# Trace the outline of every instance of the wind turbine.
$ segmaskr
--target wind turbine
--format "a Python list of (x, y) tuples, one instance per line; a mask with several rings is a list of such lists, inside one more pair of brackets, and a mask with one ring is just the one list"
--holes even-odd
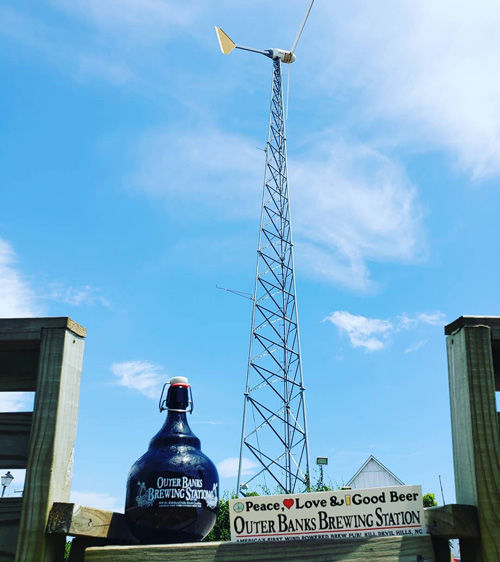
[[(292, 234), (288, 187), (285, 119), (283, 102), (282, 64), (296, 61), (295, 50), (314, 2), (311, 1), (291, 49), (287, 51), (275, 48), (263, 50), (237, 45), (221, 28), (215, 27), (222, 53), (228, 54), (236, 48), (262, 54), (273, 60), (273, 74), (268, 139), (266, 147), (266, 161), (257, 262), (253, 302), (251, 333), (244, 404), (237, 486), (238, 494), (244, 495), (252, 488), (264, 486), (266, 490), (294, 493), (305, 491), (309, 486), (310, 471), (304, 383), (302, 371), (294, 266)], [(253, 462), (251, 467), (243, 464), (245, 452), (250, 454)]]

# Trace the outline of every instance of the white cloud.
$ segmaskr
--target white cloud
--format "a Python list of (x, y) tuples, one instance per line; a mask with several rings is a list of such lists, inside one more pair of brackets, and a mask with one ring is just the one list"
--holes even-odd
[[(134, 188), (161, 199), (188, 202), (192, 207), (193, 197), (205, 212), (206, 206), (227, 218), (254, 217), (258, 211), (259, 200), (261, 195), (262, 173), (265, 160), (262, 153), (255, 148), (258, 143), (244, 136), (219, 130), (215, 127), (203, 127), (199, 125), (196, 132), (172, 132), (168, 130), (158, 130), (146, 132), (139, 141), (137, 152), (137, 169), (131, 180)], [(249, 201), (255, 200), (255, 208), (249, 208)]]
[(429, 341), (425, 339), (423, 340), (419, 340), (415, 342), (405, 349), (404, 353), (406, 354), (408, 353), (412, 353), (424, 347), (428, 342)]
[(77, 77), (82, 80), (90, 76), (100, 78), (116, 86), (126, 84), (132, 81), (135, 77), (133, 69), (123, 62), (110, 60), (103, 55), (89, 54), (83, 54), (78, 57), (77, 68)]
[(33, 410), (34, 396), (34, 392), (0, 392), (0, 412), (27, 412)]
[[(314, 154), (296, 158), (291, 168), (290, 189), (296, 248), (296, 258), (302, 270), (322, 279), (346, 286), (356, 291), (367, 291), (373, 287), (367, 263), (371, 260), (381, 261), (416, 262), (426, 257), (426, 238), (422, 224), (423, 213), (417, 199), (417, 192), (397, 163), (367, 146), (326, 140), (330, 135), (326, 132), (310, 141), (315, 147)], [(196, 197), (198, 213), (202, 210), (205, 217), (229, 220), (247, 218), (255, 221), (258, 215), (265, 158), (263, 153), (255, 149), (258, 143), (250, 138), (211, 128), (200, 127), (195, 133), (174, 134), (170, 132), (155, 131), (144, 134), (139, 144), (137, 170), (132, 179), (134, 187), (154, 197), (162, 198), (178, 207), (178, 201), (189, 202), (189, 210), (193, 212), (192, 200)], [(210, 214), (205, 213), (208, 205)]]
[[(418, 313), (413, 316), (403, 313), (394, 321), (383, 319), (369, 318), (359, 315), (354, 315), (346, 311), (335, 311), (324, 319), (335, 325), (341, 333), (345, 333), (349, 338), (352, 347), (356, 348), (361, 347), (368, 351), (379, 351), (385, 348), (390, 342), (393, 335), (403, 330), (415, 330), (419, 325), (442, 326), (447, 322), (444, 313), (437, 311), (430, 313)], [(405, 348), (405, 354), (416, 351), (428, 344), (428, 339), (422, 337)]]
[(443, 326), (447, 323), (446, 315), (439, 311), (432, 313), (419, 313), (416, 318), (421, 322), (435, 326)]
[(163, 368), (146, 361), (128, 361), (124, 362), (116, 362), (112, 364), (111, 370), (118, 379), (118, 384), (125, 387), (133, 390), (137, 390), (149, 398), (155, 399), (159, 399), (162, 386), (166, 381), (166, 377), (162, 372)]
[(100, 289), (93, 288), (88, 285), (76, 288), (58, 283), (49, 284), (46, 289), (35, 290), (16, 267), (16, 255), (11, 245), (5, 240), (0, 237), (0, 318), (31, 317), (44, 315), (44, 307), (40, 306), (39, 301), (43, 299), (60, 302), (73, 306), (94, 305), (110, 306), (110, 302), (100, 294)]
[(369, 270), (367, 264), (370, 260), (395, 262), (416, 262), (426, 257), (426, 242), (422, 222), (423, 212), (418, 202), (416, 189), (410, 182), (401, 166), (386, 156), (365, 145), (348, 144), (342, 141), (336, 142), (316, 140), (312, 142), (315, 147), (315, 156), (293, 162), (291, 182), (292, 211), (299, 252), (303, 248), (302, 260), (306, 262), (307, 268), (317, 275), (356, 290), (367, 290), (371, 285)]
[(449, 0), (423, 0), (416, 2), (354, 0), (341, 6), (325, 3), (317, 7), (321, 15), (315, 20), (321, 28), (310, 40), (312, 50), (325, 41), (325, 36), (333, 37), (336, 56), (324, 60), (323, 85), (331, 90), (332, 84), (354, 93), (353, 98), (362, 119), (387, 120), (396, 127), (389, 134), (395, 139), (415, 142), (423, 150), (442, 148), (450, 150), (457, 158), (460, 165), (477, 178), (498, 174), (500, 170), (500, 114), (497, 107), (500, 94), (500, 76), (497, 70), (500, 50), (500, 4), (495, 0), (479, 0), (473, 3)]
[(96, 305), (111, 307), (111, 302), (100, 294), (100, 289), (87, 285), (79, 287), (66, 286), (61, 283), (49, 283), (46, 288), (37, 287), (36, 289), (29, 283), (16, 266), (16, 255), (11, 245), (5, 240), (0, 237), (0, 318), (17, 318), (41, 316), (46, 314), (46, 307), (39, 304), (42, 300), (59, 302), (73, 306)]
[(383, 349), (387, 344), (387, 337), (393, 329), (392, 323), (384, 320), (368, 318), (358, 315), (354, 315), (346, 311), (336, 311), (324, 319), (329, 321), (338, 327), (340, 331), (344, 331), (348, 336), (353, 347), (362, 347), (369, 351), (375, 351)]
[(443, 312), (439, 311), (433, 312), (426, 312), (418, 313), (413, 316), (411, 316), (406, 313), (401, 314), (398, 318), (398, 324), (401, 329), (406, 329), (413, 328), (419, 324), (428, 324), (434, 326), (444, 326), (447, 321), (446, 316)]
[(199, 0), (107, 0), (103, 2), (99, 0), (52, 0), (52, 4), (86, 21), (102, 32), (124, 35), (149, 42), (156, 39), (165, 40), (165, 36), (171, 31), (172, 27), (187, 27), (200, 17), (204, 2)]
[(166, 69), (172, 64), (173, 56), (165, 56), (164, 48), (169, 45), (174, 35), (191, 33), (193, 24), (203, 17), (205, 0), (108, 0), (104, 2), (96, 0), (52, 0), (45, 10), (32, 10), (27, 7), (14, 7), (0, 6), (0, 34), (33, 51), (34, 55), (60, 68), (80, 82), (92, 79), (103, 80), (115, 86), (140, 86), (146, 91), (165, 86)]
[(111, 305), (108, 299), (99, 294), (101, 289), (91, 287), (88, 285), (77, 288), (54, 283), (54, 284), (49, 285), (47, 294), (41, 297), (50, 300), (61, 302), (72, 306), (95, 305), (101, 305), (109, 308)]
[(98, 509), (123, 513), (124, 509), (124, 500), (113, 496), (107, 493), (102, 493), (78, 491), (71, 490), (71, 502), (81, 505)]
[[(497, 70), (500, 47), (500, 3), (496, 0), (479, 0), (473, 3), (462, 0), (423, 0), (416, 2), (354, 0), (340, 5), (329, 2), (316, 3), (300, 46), (299, 61), (308, 60), (308, 74), (301, 73), (302, 81), (293, 86), (298, 99), (305, 96), (320, 107), (331, 94), (341, 103), (348, 97), (350, 109), (345, 119), (351, 130), (361, 127), (366, 131), (374, 124), (374, 134), (384, 146), (404, 143), (425, 152), (443, 148), (455, 155), (457, 162), (477, 179), (500, 173), (500, 114), (497, 109), (500, 92), (500, 76)], [(245, 21), (241, 23), (241, 10), (234, 11), (234, 2), (221, 2), (216, 6), (204, 0), (51, 0), (53, 14), (25, 9), (0, 7), (0, 33), (33, 48), (75, 72), (78, 77), (97, 76), (116, 85), (128, 84), (134, 79), (151, 91), (151, 82), (171, 92), (175, 88), (158, 77), (167, 75), (173, 52), (165, 53), (165, 47), (184, 49), (189, 46), (199, 49), (200, 59), (218, 52), (212, 28), (208, 31), (206, 22), (212, 18), (236, 24), (233, 29), (257, 45), (268, 41), (291, 42), (290, 24), (298, 25), (303, 9), (297, 1), (289, 4), (286, 15), (279, 7), (258, 0), (245, 7)], [(188, 38), (180, 48), (170, 40)], [(272, 27), (277, 16), (284, 25)], [(177, 97), (187, 103), (186, 96), (177, 92)], [(334, 52), (335, 56), (316, 56)]]
[(12, 8), (4, 5), (0, 5), (0, 35), (7, 37), (43, 53), (46, 55), (54, 55), (54, 46), (57, 42), (57, 38), (53, 36), (52, 29)]
[(41, 311), (36, 305), (34, 292), (27, 282), (16, 268), (15, 265), (16, 260), (14, 251), (9, 243), (0, 238), (0, 317), (4, 318), (27, 317), (32, 317), (37, 315)]
[[(224, 478), (228, 478), (237, 477), (238, 474), (239, 458), (235, 457), (230, 458), (226, 458), (217, 464), (217, 469), (220, 476)], [(249, 459), (243, 458), (242, 467), (242, 475), (250, 475), (259, 464)]]

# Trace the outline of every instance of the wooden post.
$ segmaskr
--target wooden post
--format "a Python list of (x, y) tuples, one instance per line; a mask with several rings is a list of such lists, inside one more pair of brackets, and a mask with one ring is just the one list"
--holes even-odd
[[(0, 465), (7, 468), (26, 468), (26, 477), (23, 497), (15, 499), (18, 516), (9, 518), (9, 526), (5, 525), (0, 511), (0, 562), (55, 562), (63, 559), (65, 538), (61, 536), (45, 535), (45, 529), (50, 510), (54, 501), (69, 501), (72, 474), (73, 450), (76, 432), (80, 382), (84, 343), (86, 330), (68, 318), (0, 319), (0, 391), (35, 391), (34, 413), (8, 413), (0, 415), (0, 446), (7, 444), (7, 449), (0, 448)], [(12, 547), (17, 533), (15, 556)]]
[(500, 317), (462, 317), (446, 327), (449, 375), (456, 494), (457, 502), (477, 506), (480, 534), (480, 539), (460, 539), (462, 562), (488, 562), (500, 560), (500, 441), (495, 399), (495, 365), (499, 365), (497, 357), (500, 341)]

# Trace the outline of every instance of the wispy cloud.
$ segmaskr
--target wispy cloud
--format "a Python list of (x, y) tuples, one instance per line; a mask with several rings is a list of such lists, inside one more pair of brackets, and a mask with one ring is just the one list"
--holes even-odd
[[(426, 258), (426, 236), (422, 223), (424, 214), (418, 201), (417, 192), (398, 163), (365, 145), (327, 140), (330, 136), (327, 131), (311, 140), (315, 148), (314, 154), (298, 156), (291, 167), (291, 191), (297, 261), (312, 275), (357, 291), (366, 291), (373, 288), (369, 268), (369, 260), (412, 263)], [(182, 134), (158, 131), (145, 133), (138, 144), (137, 168), (131, 180), (135, 188), (169, 203), (183, 201), (189, 204), (189, 211), (202, 213), (207, 221), (206, 207), (210, 207), (209, 220), (256, 219), (260, 202), (261, 176), (265, 161), (263, 153), (255, 149), (257, 142), (245, 136), (228, 133), (213, 126)]]
[(0, 412), (27, 412), (33, 410), (34, 396), (34, 392), (0, 392)]
[(41, 295), (40, 298), (64, 303), (72, 306), (99, 305), (107, 307), (111, 306), (111, 302), (100, 294), (101, 290), (88, 285), (77, 288), (63, 285), (57, 283), (49, 284), (48, 291), (45, 295)]
[(59, 37), (57, 31), (51, 27), (11, 7), (4, 5), (0, 5), (0, 35), (15, 41), (25, 46), (40, 52), (44, 55), (55, 55), (55, 48), (58, 42)]
[(415, 352), (422, 348), (428, 343), (428, 339), (423, 339), (415, 342), (405, 349), (404, 353), (406, 354)]
[(16, 267), (16, 256), (10, 244), (6, 241), (0, 238), (0, 317), (6, 318), (25, 317), (30, 317), (35, 316), (40, 313), (41, 308), (37, 305), (35, 295), (31, 286)]
[(226, 220), (231, 217), (254, 216), (255, 210), (248, 206), (252, 198), (258, 205), (264, 160), (263, 153), (256, 150), (257, 142), (245, 136), (226, 132), (215, 127), (198, 126), (196, 131), (176, 132), (169, 130), (157, 130), (145, 132), (140, 139), (137, 148), (137, 166), (130, 178), (130, 182), (133, 187), (149, 195), (169, 202), (173, 200), (193, 204), (193, 198), (199, 206), (193, 210), (205, 213), (206, 205), (219, 216), (224, 216)]
[(138, 391), (149, 398), (155, 399), (159, 399), (162, 386), (166, 380), (166, 375), (163, 374), (163, 367), (144, 361), (138, 360), (134, 361), (116, 362), (111, 365), (111, 370), (118, 379), (118, 385)]
[(310, 40), (310, 50), (323, 44), (327, 35), (334, 38), (336, 56), (322, 62), (324, 86), (328, 89), (341, 87), (354, 93), (352, 101), (356, 104), (362, 119), (384, 120), (394, 126), (389, 133), (393, 140), (410, 142), (425, 151), (445, 148), (454, 154), (461, 166), (477, 178), (498, 174), (500, 170), (500, 115), (497, 110), (500, 93), (500, 77), (497, 71), (500, 48), (500, 4), (494, 0), (480, 0), (476, 3), (425, 0), (414, 2), (354, 0), (341, 6), (325, 3), (316, 8), (322, 14), (316, 20), (321, 28)]
[(398, 318), (399, 322), (399, 326), (404, 329), (412, 328), (420, 324), (427, 324), (435, 326), (444, 326), (447, 322), (445, 314), (440, 311), (431, 312), (419, 313), (412, 316), (405, 313), (401, 314)]
[(368, 265), (369, 261), (402, 262), (410, 263), (426, 259), (426, 235), (422, 224), (423, 212), (418, 200), (416, 187), (412, 185), (401, 166), (395, 161), (366, 145), (325, 139), (331, 135), (325, 132), (322, 139), (315, 139), (312, 143), (315, 147), (315, 155), (300, 159), (292, 165), (291, 189), (294, 200), (293, 214), (295, 230), (299, 244), (304, 243), (303, 259), (314, 274), (356, 290), (369, 290), (372, 284)]
[(116, 86), (126, 84), (134, 80), (136, 76), (133, 69), (128, 65), (122, 61), (109, 60), (105, 55), (97, 55), (94, 53), (85, 53), (78, 56), (76, 68), (76, 78), (83, 81), (89, 78), (99, 78)]
[(10, 243), (0, 237), (0, 318), (29, 317), (45, 315), (47, 307), (43, 302), (52, 301), (77, 307), (98, 305), (108, 307), (112, 306), (110, 301), (101, 294), (101, 290), (87, 285), (76, 287), (69, 286), (62, 283), (50, 283), (44, 287), (30, 283), (17, 267), (17, 257)]
[[(174, 39), (184, 36), (189, 37), (191, 44), (197, 40), (193, 38), (196, 22), (203, 21), (207, 0), (109, 0), (102, 2), (95, 0), (50, 0), (44, 10), (36, 10), (23, 6), (9, 7), (0, 5), (0, 35), (15, 42), (23, 48), (30, 49), (36, 58), (59, 68), (67, 75), (81, 82), (104, 81), (116, 87), (141, 88), (144, 93), (159, 88), (168, 93), (166, 85), (173, 86), (165, 77), (167, 68), (171, 68), (173, 60), (179, 60), (182, 53), (165, 56), (165, 51)], [(158, 73), (158, 66), (163, 67), (163, 72)]]
[[(394, 320), (370, 318), (360, 315), (354, 315), (347, 311), (335, 311), (324, 319), (335, 325), (341, 333), (346, 333), (353, 348), (363, 348), (367, 351), (379, 351), (387, 347), (395, 333), (405, 330), (415, 329), (418, 325), (443, 326), (446, 322), (446, 317), (442, 312), (438, 311), (430, 313), (418, 313), (412, 316), (404, 313)], [(421, 338), (405, 349), (405, 353), (410, 353), (419, 350), (427, 344), (428, 339)]]
[(85, 21), (101, 32), (106, 33), (120, 34), (124, 40), (132, 37), (149, 42), (157, 40), (165, 41), (165, 37), (176, 27), (188, 27), (201, 16), (205, 2), (197, 0), (108, 0), (104, 2), (97, 0), (51, 0), (52, 4), (80, 19)]
[[(30, 9), (24, 6), (12, 7), (0, 6), (0, 35), (32, 51), (36, 57), (63, 70), (63, 72), (81, 82), (94, 80), (105, 81), (114, 86), (133, 85), (143, 86), (145, 91), (164, 83), (165, 71), (173, 57), (165, 55), (163, 49), (179, 34), (190, 34), (194, 23), (203, 18), (206, 0), (117, 0), (102, 2), (95, 0), (51, 0), (43, 10)], [(162, 66), (162, 72), (157, 71)]]
[(416, 315), (417, 322), (420, 322), (425, 324), (429, 324), (435, 326), (443, 326), (447, 323), (446, 315), (440, 311), (429, 313), (420, 313)]
[[(500, 4), (495, 0), (481, 0), (471, 3), (448, 0), (411, 2), (354, 0), (340, 5), (325, 2), (316, 4), (300, 48), (302, 61), (307, 59), (317, 81), (310, 78), (305, 86), (296, 85), (296, 95), (309, 97), (320, 106), (329, 97), (349, 97), (349, 125), (353, 128), (375, 126), (372, 132), (379, 146), (405, 145), (423, 152), (445, 149), (454, 155), (458, 164), (476, 179), (500, 174), (500, 116), (496, 106), (500, 93), (500, 77), (497, 70), (500, 47)], [(234, 2), (221, 1), (217, 11), (207, 0), (51, 0), (47, 12), (0, 6), (0, 33), (64, 65), (65, 70), (79, 77), (97, 77), (118, 86), (138, 80), (147, 73), (149, 80), (158, 81), (175, 57), (165, 55), (164, 48), (170, 47), (172, 39), (187, 36), (182, 48), (194, 42), (201, 53), (215, 53), (217, 49), (212, 29), (208, 32), (207, 22), (215, 15), (223, 21), (235, 17)], [(257, 0), (245, 8), (245, 24), (253, 33), (242, 35), (264, 46), (267, 40), (290, 41), (289, 26), (302, 16), (302, 7), (295, 1), (284, 15), (279, 7)], [(277, 16), (285, 24), (277, 29), (270, 24)], [(335, 52), (335, 57), (317, 57), (317, 52)]]
[[(217, 464), (217, 469), (221, 477), (228, 478), (237, 477), (238, 474), (239, 458), (235, 457), (231, 457), (223, 460)], [(257, 463), (251, 460), (244, 458), (242, 464), (242, 475), (247, 475), (251, 474), (258, 465)]]

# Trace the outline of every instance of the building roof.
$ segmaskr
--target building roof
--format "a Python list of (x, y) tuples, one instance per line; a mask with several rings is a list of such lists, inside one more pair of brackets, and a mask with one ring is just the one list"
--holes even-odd
[(386, 467), (372, 455), (371, 455), (351, 479), (345, 485), (354, 488), (364, 488), (379, 487), (395, 485), (404, 485), (404, 483)]

